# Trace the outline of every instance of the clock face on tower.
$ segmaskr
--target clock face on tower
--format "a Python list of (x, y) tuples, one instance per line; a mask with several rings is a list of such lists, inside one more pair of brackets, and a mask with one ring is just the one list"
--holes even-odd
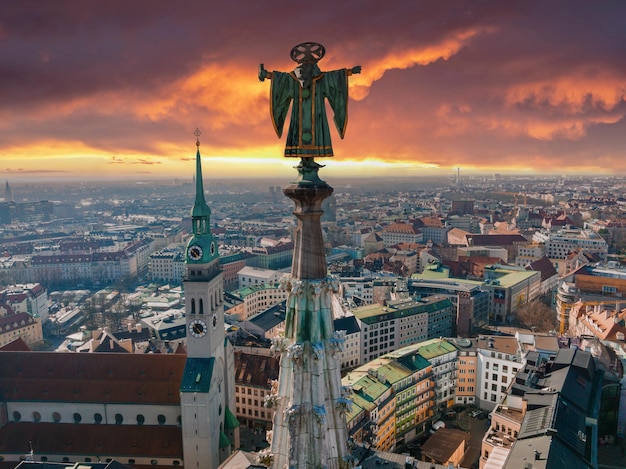
[(216, 248), (214, 240), (210, 245), (210, 252), (211, 256), (214, 256), (216, 251)]
[(214, 330), (216, 329), (217, 323), (217, 315), (214, 313), (212, 317), (212, 325)]
[(203, 337), (207, 332), (207, 325), (203, 320), (197, 319), (189, 323), (189, 331), (192, 336), (198, 338)]
[(188, 254), (189, 258), (193, 260), (197, 260), (201, 259), (203, 252), (202, 248), (198, 245), (194, 245), (188, 248)]

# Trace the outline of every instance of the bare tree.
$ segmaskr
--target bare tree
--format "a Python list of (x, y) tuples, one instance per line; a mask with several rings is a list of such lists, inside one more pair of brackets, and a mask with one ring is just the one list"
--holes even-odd
[(539, 332), (548, 332), (557, 329), (558, 323), (555, 310), (538, 300), (533, 301), (520, 306), (515, 312), (515, 322), (520, 326)]

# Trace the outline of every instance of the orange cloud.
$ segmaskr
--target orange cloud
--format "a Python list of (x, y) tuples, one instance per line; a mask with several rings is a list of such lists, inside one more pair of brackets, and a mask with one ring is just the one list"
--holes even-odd
[(619, 77), (603, 71), (588, 68), (577, 73), (548, 80), (528, 82), (510, 88), (505, 95), (506, 103), (510, 106), (516, 106), (520, 105), (532, 108), (544, 109), (548, 107), (558, 108), (562, 112), (572, 115), (584, 113), (591, 108), (601, 109), (605, 111), (611, 111), (624, 99), (625, 91), (625, 83), (623, 77)]
[(436, 43), (404, 50), (395, 50), (375, 61), (364, 66), (362, 74), (352, 77), (351, 86), (351, 96), (356, 100), (363, 100), (369, 93), (369, 89), (375, 81), (380, 80), (387, 71), (395, 69), (406, 69), (418, 65), (427, 65), (441, 59), (446, 60), (456, 54), (473, 38), (480, 34), (493, 32), (496, 28), (487, 27), (483, 28), (470, 28), (456, 32)]

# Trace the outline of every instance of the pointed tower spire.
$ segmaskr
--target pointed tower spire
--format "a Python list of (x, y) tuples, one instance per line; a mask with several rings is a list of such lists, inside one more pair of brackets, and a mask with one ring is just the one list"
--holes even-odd
[[(206, 202), (204, 194), (201, 159), (199, 148), (200, 144), (199, 140), (200, 130), (197, 129), (193, 132), (197, 139), (196, 142), (197, 149), (196, 158), (196, 171), (195, 178), (196, 182), (195, 187), (196, 192), (194, 204), (191, 213), (193, 224), (193, 230), (194, 234), (208, 233), (211, 211)], [(205, 221), (206, 223), (201, 223), (201, 221)]]

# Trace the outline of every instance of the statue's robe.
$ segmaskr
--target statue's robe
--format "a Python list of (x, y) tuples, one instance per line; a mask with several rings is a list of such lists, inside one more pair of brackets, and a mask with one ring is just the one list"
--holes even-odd
[(276, 71), (272, 72), (270, 96), (270, 111), (273, 125), (277, 135), (281, 137), (286, 116), (291, 103), (293, 102), (284, 156), (289, 157), (332, 157), (333, 153), (327, 116), (325, 99), (327, 99), (334, 114), (334, 122), (341, 138), (344, 137), (347, 124), (348, 86), (348, 73), (346, 69), (327, 72), (323, 72), (312, 80), (310, 87), (304, 89), (294, 72), (287, 73)]

